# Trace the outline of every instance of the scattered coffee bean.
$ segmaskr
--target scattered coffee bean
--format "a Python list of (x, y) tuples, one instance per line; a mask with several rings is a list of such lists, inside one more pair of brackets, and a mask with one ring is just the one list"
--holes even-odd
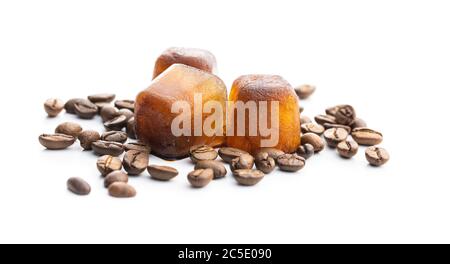
[(333, 106), (326, 109), (325, 112), (328, 115), (335, 116), (337, 112), (340, 107), (344, 106), (344, 104), (340, 104), (340, 105)]
[(306, 123), (301, 125), (301, 132), (304, 133), (314, 133), (318, 135), (321, 135), (325, 130), (325, 128), (321, 125), (313, 123)]
[(313, 94), (316, 88), (315, 86), (305, 84), (294, 88), (295, 91), (297, 95), (300, 99), (306, 99), (311, 95)]
[(201, 160), (214, 160), (217, 158), (218, 154), (213, 148), (207, 145), (195, 145), (190, 148), (189, 153), (190, 159), (195, 163)]
[(302, 157), (296, 154), (285, 154), (280, 156), (279, 156), (277, 160), (277, 163), (280, 169), (284, 171), (293, 172), (297, 171), (301, 169), (305, 166), (305, 159)]
[(227, 171), (224, 165), (220, 162), (216, 160), (201, 160), (203, 161), (198, 161), (195, 165), (194, 169), (196, 170), (199, 169), (212, 169), (214, 173), (214, 179), (223, 178), (227, 173)]
[(390, 157), (388, 152), (383, 148), (375, 146), (371, 146), (366, 149), (365, 154), (367, 160), (371, 165), (376, 166), (380, 166), (384, 164), (388, 161)]
[(261, 151), (256, 154), (255, 161), (256, 168), (264, 173), (264, 174), (268, 174), (272, 172), (275, 168), (276, 164), (275, 165), (275, 161), (272, 157), (271, 158), (267, 152), (261, 152)]
[(367, 126), (366, 122), (362, 119), (360, 118), (356, 118), (350, 125), (352, 129), (358, 128), (367, 127)]
[(109, 141), (114, 142), (124, 143), (127, 141), (128, 137), (126, 133), (121, 131), (106, 131), (108, 132), (104, 132), (101, 136), (101, 140), (105, 141)]
[(314, 117), (315, 120), (318, 124), (322, 125), (326, 123), (335, 124), (336, 122), (336, 120), (334, 116), (328, 115), (318, 115)]
[(91, 119), (98, 113), (98, 109), (97, 106), (88, 100), (81, 100), (76, 102), (75, 101), (74, 108), (75, 113), (79, 118), (86, 119)]
[(343, 106), (339, 106), (336, 112), (335, 117), (336, 123), (344, 125), (349, 125), (355, 120), (356, 116), (356, 115), (355, 111), (353, 107), (349, 105), (341, 105)]
[(337, 146), (337, 150), (340, 156), (344, 157), (345, 158), (350, 158), (354, 156), (357, 153), (358, 149), (358, 145), (355, 141), (351, 141), (345, 140), (347, 141), (341, 141)]
[(178, 171), (175, 168), (167, 166), (151, 165), (150, 164), (147, 168), (147, 170), (152, 178), (157, 179), (155, 180), (167, 181), (171, 180), (173, 178), (178, 175)]
[(242, 154), (242, 155), (232, 160), (230, 166), (231, 171), (233, 171), (239, 169), (252, 169), (254, 165), (254, 157), (249, 154)]
[(354, 128), (351, 134), (353, 138), (358, 144), (362, 145), (366, 145), (370, 146), (379, 144), (382, 142), (383, 138), (382, 134), (380, 132), (367, 128)]
[(279, 156), (285, 154), (285, 152), (279, 149), (274, 148), (264, 147), (259, 149), (259, 152), (265, 152), (276, 161), (278, 157)]
[(46, 100), (44, 104), (44, 108), (49, 117), (55, 117), (61, 112), (64, 107), (64, 103), (62, 100), (54, 98), (52, 98), (47, 100)]
[(98, 158), (97, 163), (97, 168), (103, 177), (107, 175), (113, 171), (120, 170), (122, 169), (122, 162), (119, 158), (108, 155), (105, 155)]
[(112, 102), (115, 98), (115, 94), (109, 93), (102, 93), (98, 94), (90, 95), (88, 97), (89, 101), (94, 102), (92, 103), (103, 102), (109, 103)]
[(132, 117), (127, 121), (126, 130), (126, 132), (129, 138), (133, 139), (137, 139), (136, 132), (136, 124), (135, 119), (136, 118)]
[(198, 169), (193, 171), (188, 174), (188, 180), (193, 187), (200, 188), (205, 186), (210, 183), (214, 176), (214, 173), (212, 169)]
[(130, 150), (125, 153), (123, 160), (123, 166), (125, 170), (126, 171), (127, 171), (129, 175), (138, 175), (142, 173), (147, 168), (149, 160), (149, 153), (147, 152), (143, 152), (134, 150)]
[(302, 113), (304, 111), (304, 107), (303, 106), (299, 106), (299, 113)]
[(351, 127), (345, 125), (337, 124), (324, 123), (323, 125), (325, 129), (336, 128), (341, 128), (345, 129), (349, 134), (351, 131)]
[(129, 120), (130, 119), (134, 117), (134, 113), (130, 110), (125, 108), (121, 109), (118, 112), (119, 115), (124, 115), (126, 118), (127, 123)]
[(124, 151), (123, 146), (121, 143), (98, 140), (92, 143), (92, 148), (95, 153), (99, 155), (106, 155), (117, 156), (121, 155)]
[(74, 143), (76, 139), (72, 136), (64, 134), (43, 134), (39, 136), (39, 140), (40, 144), (50, 150), (57, 150), (64, 149), (70, 146)]
[(222, 159), (224, 161), (227, 163), (231, 163), (232, 159), (236, 158), (242, 155), (243, 154), (250, 154), (247, 152), (236, 148), (228, 147), (223, 147), (219, 149), (218, 153)]
[(312, 145), (308, 143), (301, 145), (297, 150), (297, 154), (305, 159), (307, 159), (314, 155), (314, 149), (313, 145)]
[(308, 116), (302, 115), (300, 117), (300, 123), (303, 124), (311, 123), (312, 121)]
[(103, 123), (104, 122), (108, 121), (119, 115), (118, 113), (118, 109), (115, 107), (111, 105), (107, 105), (109, 106), (104, 106), (100, 111), (100, 115), (102, 119)]
[(313, 133), (306, 133), (301, 136), (301, 140), (302, 144), (311, 144), (314, 148), (314, 152), (317, 153), (323, 150), (325, 145), (321, 137)]
[(117, 100), (116, 102), (115, 100), (115, 105), (118, 109), (122, 109), (125, 108), (130, 110), (134, 112), (135, 105), (135, 101), (131, 100)]
[(56, 133), (69, 135), (75, 137), (73, 138), (77, 138), (80, 133), (82, 132), (82, 128), (79, 124), (71, 122), (64, 122), (56, 127), (55, 132)]
[(78, 136), (78, 138), (80, 142), (80, 146), (85, 150), (91, 150), (92, 148), (92, 143), (98, 140), (100, 140), (100, 136), (98, 132), (97, 131), (89, 130), (84, 130), (86, 131), (82, 131)]
[(126, 126), (127, 121), (127, 117), (123, 115), (121, 115), (114, 117), (114, 118), (105, 122), (104, 121), (104, 125), (108, 130), (112, 130), (119, 131)]
[(104, 107), (108, 107), (112, 105), (111, 104), (106, 102), (95, 102), (94, 104), (96, 105), (98, 110), (98, 113), (99, 115)]
[(79, 98), (74, 98), (69, 100), (65, 103), (64, 108), (65, 109), (67, 113), (71, 114), (75, 114), (75, 103), (81, 101), (85, 100), (87, 99)]
[(122, 182), (127, 183), (128, 181), (128, 175), (122, 171), (118, 170), (114, 171), (113, 171), (106, 175), (105, 179), (104, 180), (104, 185), (107, 189), (112, 183), (117, 182)]
[(91, 189), (90, 185), (85, 181), (82, 179), (78, 177), (71, 177), (73, 178), (69, 178), (67, 182), (67, 188), (72, 192), (79, 195), (87, 195), (90, 193)]
[(329, 128), (331, 129), (327, 129), (324, 133), (324, 137), (329, 147), (335, 148), (339, 142), (343, 141), (344, 140), (348, 137), (349, 134), (345, 129), (341, 128)]
[(149, 153), (151, 152), (151, 148), (145, 144), (137, 142), (129, 142), (131, 143), (124, 144), (123, 147), (125, 151), (134, 150), (143, 151)]
[(118, 198), (130, 198), (136, 196), (136, 189), (127, 183), (123, 182), (113, 182), (108, 188), (108, 192), (110, 196)]
[(238, 169), (233, 172), (233, 175), (237, 182), (241, 185), (247, 186), (251, 186), (255, 185), (263, 179), (265, 175), (262, 171), (255, 169)]

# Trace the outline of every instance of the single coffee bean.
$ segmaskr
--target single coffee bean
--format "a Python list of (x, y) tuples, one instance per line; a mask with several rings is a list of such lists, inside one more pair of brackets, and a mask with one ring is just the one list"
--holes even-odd
[(113, 101), (115, 98), (115, 94), (109, 93), (101, 93), (99, 94), (89, 95), (88, 97), (89, 101), (93, 102), (94, 103), (101, 102), (105, 102), (109, 103)]
[(108, 121), (119, 115), (118, 110), (117, 108), (111, 105), (107, 105), (109, 106), (104, 106), (100, 111), (100, 115), (102, 119), (103, 123), (104, 122)]
[(67, 113), (71, 114), (75, 114), (75, 103), (81, 101), (85, 100), (87, 99), (79, 98), (74, 98), (69, 100), (65, 103), (64, 108), (65, 109)]
[(311, 144), (314, 148), (314, 152), (317, 153), (323, 150), (325, 145), (321, 137), (313, 133), (306, 133), (301, 136), (301, 141), (303, 145), (306, 144)]
[(128, 137), (126, 133), (121, 131), (106, 131), (108, 132), (104, 132), (101, 136), (101, 140), (106, 141), (110, 141), (115, 142), (124, 143), (127, 141)]
[(97, 131), (89, 130), (84, 130), (86, 131), (82, 131), (78, 136), (78, 138), (80, 142), (80, 146), (85, 150), (91, 150), (92, 148), (92, 143), (98, 140), (100, 140), (100, 135)]
[(336, 123), (344, 125), (349, 125), (355, 120), (356, 116), (356, 115), (355, 111), (353, 107), (349, 105), (343, 105), (339, 107), (338, 107), (335, 117)]
[(310, 118), (304, 115), (301, 115), (300, 118), (300, 124), (304, 124), (311, 123), (312, 121)]
[(91, 189), (90, 185), (85, 181), (82, 179), (78, 177), (71, 177), (73, 178), (69, 178), (67, 182), (67, 188), (72, 192), (79, 195), (87, 195), (90, 193)]
[(134, 113), (130, 110), (125, 108), (121, 109), (118, 112), (119, 115), (123, 115), (126, 116), (126, 121), (130, 121), (128, 120), (134, 117)]
[(304, 107), (303, 106), (299, 106), (299, 113), (302, 113), (304, 111)]
[(382, 134), (380, 132), (367, 128), (354, 128), (351, 134), (353, 138), (358, 144), (362, 145), (366, 145), (370, 146), (379, 144), (382, 142), (383, 138)]
[(347, 138), (349, 134), (345, 129), (341, 128), (329, 128), (331, 129), (327, 129), (324, 133), (324, 137), (329, 147), (335, 148), (339, 142), (343, 141)]
[(354, 156), (357, 153), (358, 149), (358, 145), (355, 141), (351, 141), (345, 140), (346, 141), (341, 141), (337, 146), (337, 150), (340, 156), (344, 157), (345, 158), (350, 158)]
[(64, 134), (43, 134), (39, 136), (39, 140), (40, 144), (50, 150), (57, 150), (64, 149), (70, 146), (74, 143), (76, 139), (72, 136)]
[(336, 122), (336, 120), (334, 116), (328, 115), (318, 115), (314, 117), (314, 119), (318, 124), (322, 125), (326, 123), (335, 124)]
[(75, 137), (73, 138), (77, 138), (80, 133), (82, 132), (82, 128), (79, 124), (71, 122), (64, 122), (56, 127), (55, 132), (56, 133), (69, 135)]
[(247, 186), (251, 186), (255, 185), (263, 179), (265, 175), (262, 171), (255, 169), (238, 169), (233, 172), (233, 175), (237, 182), (241, 185)]
[(196, 188), (200, 188), (205, 186), (210, 183), (214, 176), (214, 173), (212, 169), (198, 169), (189, 173), (187, 177), (191, 185)]
[(125, 153), (123, 160), (123, 166), (125, 170), (126, 171), (127, 171), (129, 175), (138, 175), (145, 171), (148, 165), (149, 159), (149, 153), (147, 152), (143, 152), (134, 150), (130, 150)]
[(384, 164), (388, 161), (390, 157), (388, 152), (383, 148), (375, 146), (371, 146), (366, 149), (365, 154), (367, 160), (371, 165), (376, 166), (380, 166)]
[(367, 127), (367, 126), (366, 122), (362, 119), (360, 118), (356, 118), (350, 125), (352, 129), (358, 128)]
[(135, 106), (135, 101), (131, 100), (118, 100), (116, 102), (115, 100), (115, 105), (118, 109), (122, 109), (125, 108), (130, 110), (134, 112)]
[(147, 168), (147, 170), (152, 178), (157, 179), (155, 180), (167, 181), (171, 180), (173, 178), (178, 175), (178, 171), (175, 168), (167, 166), (151, 165), (150, 164)]
[(276, 161), (278, 157), (279, 156), (285, 154), (285, 152), (279, 149), (274, 148), (264, 147), (265, 148), (260, 148), (258, 152), (265, 152)]
[(232, 160), (230, 166), (231, 171), (233, 171), (237, 169), (252, 169), (254, 165), (254, 157), (249, 154), (242, 154), (242, 155)]
[(91, 119), (98, 113), (98, 109), (97, 106), (88, 100), (81, 100), (76, 102), (75, 101), (74, 107), (75, 113), (79, 118), (86, 119)]
[(97, 112), (99, 115), (104, 107), (108, 107), (112, 105), (111, 104), (107, 102), (95, 102), (94, 104), (97, 106), (98, 112)]
[(351, 131), (351, 127), (345, 125), (337, 124), (324, 123), (323, 125), (325, 129), (336, 128), (341, 128), (345, 129), (349, 134)]
[(275, 161), (272, 157), (271, 158), (267, 152), (258, 152), (256, 155), (255, 160), (255, 164), (257, 169), (261, 171), (265, 174), (269, 174), (270, 173), (274, 170), (276, 165)]
[(137, 139), (136, 130), (136, 122), (134, 117), (131, 117), (127, 122), (126, 128), (126, 132), (129, 138), (133, 139)]
[(105, 179), (104, 180), (104, 185), (107, 189), (112, 183), (117, 182), (122, 182), (127, 183), (128, 181), (128, 175), (122, 171), (118, 170), (114, 171), (113, 171), (106, 175)]
[(326, 114), (331, 116), (335, 116), (337, 112), (340, 107), (344, 106), (344, 104), (339, 104), (341, 105), (337, 105), (327, 108), (325, 111)]
[(307, 159), (314, 155), (314, 149), (313, 145), (307, 143), (298, 147), (297, 152), (297, 154), (305, 159)]
[(104, 125), (108, 130), (112, 130), (119, 131), (126, 126), (127, 121), (127, 117), (123, 115), (119, 115), (105, 122), (104, 121)]
[(149, 153), (151, 153), (151, 148), (145, 144), (138, 142), (129, 142), (131, 143), (124, 144), (123, 147), (125, 151), (134, 150), (143, 151)]
[(294, 88), (295, 91), (297, 95), (300, 99), (306, 99), (311, 95), (313, 94), (316, 89), (316, 87), (311, 85), (305, 84), (306, 85), (301, 85), (297, 87)]
[(105, 155), (100, 157), (97, 161), (97, 168), (103, 177), (107, 175), (113, 171), (120, 170), (122, 169), (122, 162), (119, 158), (111, 156), (112, 155)]
[(306, 123), (301, 125), (301, 129), (302, 133), (314, 133), (318, 135), (321, 135), (325, 130), (325, 128), (321, 125), (313, 123)]
[(132, 186), (127, 183), (123, 182), (113, 182), (108, 188), (108, 192), (110, 196), (118, 198), (130, 198), (136, 196), (136, 190)]
[(201, 160), (203, 161), (198, 161), (195, 165), (194, 169), (196, 170), (199, 169), (212, 169), (214, 173), (214, 179), (223, 178), (227, 173), (227, 171), (224, 165), (220, 162), (216, 160)]
[(195, 163), (201, 160), (214, 160), (217, 158), (218, 154), (213, 148), (207, 145), (195, 145), (190, 148), (189, 153), (190, 159)]
[(52, 98), (47, 100), (46, 100), (44, 104), (44, 108), (49, 117), (55, 117), (61, 112), (64, 107), (64, 102), (61, 100), (56, 98)]
[(236, 148), (228, 147), (223, 147), (219, 149), (218, 153), (222, 159), (224, 161), (227, 163), (231, 163), (232, 159), (236, 158), (242, 155), (243, 154), (250, 154), (247, 152)]
[(94, 152), (99, 155), (106, 155), (117, 156), (121, 155), (124, 151), (123, 146), (121, 143), (115, 142), (105, 141), (100, 140), (93, 142), (91, 146)]
[(297, 171), (303, 168), (304, 167), (306, 162), (304, 158), (296, 154), (285, 154), (280, 156), (279, 156), (277, 160), (277, 163), (280, 169), (284, 171), (293, 172)]

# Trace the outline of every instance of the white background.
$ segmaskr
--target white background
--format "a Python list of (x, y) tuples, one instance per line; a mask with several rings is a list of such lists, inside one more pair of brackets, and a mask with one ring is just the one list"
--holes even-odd
[[(448, 134), (448, 109), (450, 81), (450, 7), (447, 1), (221, 1), (0, 1), (0, 85), (2, 122), (0, 134), (2, 142), (0, 184), (0, 242), (42, 242), (259, 243), (450, 242)], [(243, 74), (264, 73), (283, 75), (292, 85), (310, 83), (317, 86), (317, 91), (309, 100), (302, 102), (306, 115), (311, 117), (322, 112), (325, 107), (341, 103), (351, 103), (371, 127), (382, 131), (386, 140), (381, 144), (391, 153), (391, 160), (382, 169), (367, 166), (362, 149), (353, 160), (342, 160), (330, 148), (307, 161), (307, 166), (297, 173), (273, 172), (252, 188), (239, 187), (230, 175), (199, 190), (190, 188), (185, 176), (194, 166), (187, 160), (170, 163), (179, 168), (180, 175), (171, 182), (155, 182), (146, 173), (129, 181), (139, 193), (134, 199), (121, 200), (109, 197), (95, 166), (96, 156), (82, 151), (78, 144), (65, 151), (46, 151), (37, 141), (39, 133), (52, 132), (58, 123), (76, 118), (65, 113), (53, 119), (46, 118), (42, 104), (48, 97), (58, 97), (65, 100), (99, 92), (116, 92), (118, 99), (131, 98), (150, 84), (154, 62), (159, 53), (169, 46), (199, 47), (212, 51), (217, 56), (219, 75), (229, 87), (234, 79)], [(66, 179), (73, 176), (83, 177), (92, 185), (92, 194), (86, 197), (75, 196), (66, 190)], [(98, 120), (79, 121), (85, 129), (103, 129)], [(169, 163), (152, 156), (151, 163), (163, 164)]]

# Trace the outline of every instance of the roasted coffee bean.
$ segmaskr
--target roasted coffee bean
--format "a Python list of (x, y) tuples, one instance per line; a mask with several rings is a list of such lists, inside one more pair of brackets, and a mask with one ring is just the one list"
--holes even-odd
[(258, 152), (265, 152), (276, 161), (278, 157), (279, 156), (285, 154), (285, 152), (279, 149), (266, 147), (264, 148), (260, 148)]
[(213, 148), (207, 145), (195, 145), (190, 148), (189, 153), (190, 159), (195, 163), (201, 160), (214, 160), (217, 158), (218, 154)]
[(238, 169), (233, 172), (233, 175), (237, 182), (241, 185), (248, 186), (252, 186), (256, 184), (261, 181), (264, 177), (265, 175), (262, 171), (255, 169)]
[(81, 101), (85, 100), (87, 99), (79, 98), (75, 98), (67, 101), (64, 105), (64, 109), (65, 109), (67, 113), (71, 114), (75, 114), (75, 103)]
[(298, 147), (297, 152), (297, 154), (305, 159), (307, 159), (314, 155), (314, 149), (313, 145), (307, 143)]
[(336, 113), (340, 107), (344, 106), (344, 104), (340, 104), (340, 105), (333, 106), (326, 109), (325, 112), (328, 115), (335, 116), (336, 114)]
[(187, 178), (191, 185), (196, 188), (200, 188), (205, 186), (210, 183), (214, 176), (214, 173), (212, 169), (198, 169), (189, 173)]
[(125, 108), (121, 109), (118, 112), (119, 115), (123, 115), (126, 116), (126, 120), (128, 121), (132, 118), (134, 117), (134, 113), (130, 110)]
[(95, 102), (97, 103), (93, 103), (97, 106), (98, 112), (98, 114), (100, 114), (102, 109), (105, 107), (111, 106), (111, 104), (106, 102)]
[(100, 111), (100, 115), (102, 119), (103, 123), (104, 122), (108, 121), (118, 116), (119, 115), (118, 111), (120, 111), (115, 107), (111, 105), (106, 105), (108, 106), (104, 106)]
[(104, 180), (104, 185), (107, 189), (112, 183), (117, 182), (122, 182), (127, 183), (128, 181), (128, 176), (125, 172), (118, 170), (114, 171), (113, 171), (106, 175), (106, 176)]
[(312, 121), (310, 118), (304, 115), (301, 115), (300, 118), (300, 124), (304, 124), (311, 123)]
[(72, 192), (79, 195), (87, 195), (90, 193), (91, 189), (90, 185), (85, 181), (82, 179), (78, 177), (71, 177), (73, 178), (69, 178), (67, 182), (67, 188)]
[(343, 106), (339, 106), (336, 112), (335, 117), (336, 123), (344, 125), (349, 125), (355, 120), (356, 116), (356, 115), (355, 111), (353, 107), (349, 105), (341, 105)]
[(110, 141), (115, 142), (124, 143), (127, 141), (128, 137), (126, 133), (121, 131), (106, 131), (108, 132), (104, 132), (101, 136), (101, 140), (106, 141)]
[(151, 165), (150, 164), (147, 168), (147, 170), (152, 178), (156, 179), (157, 180), (166, 181), (170, 180), (176, 176), (178, 175), (178, 171), (175, 168), (167, 166)]
[(81, 100), (76, 102), (75, 101), (74, 108), (75, 113), (79, 118), (86, 119), (91, 119), (98, 113), (98, 109), (96, 105), (88, 100)]
[(103, 102), (109, 103), (112, 102), (115, 98), (115, 94), (109, 93), (102, 93), (98, 94), (90, 95), (88, 97), (89, 101), (94, 102), (92, 103)]
[(356, 118), (350, 125), (352, 129), (358, 128), (367, 127), (367, 126), (366, 122), (362, 119), (360, 118)]
[(388, 152), (383, 148), (375, 146), (371, 146), (366, 149), (365, 154), (367, 160), (371, 165), (376, 166), (380, 166), (384, 164), (388, 161), (390, 157)]
[(313, 94), (316, 88), (316, 87), (311, 85), (305, 84), (306, 85), (301, 85), (297, 87), (294, 88), (295, 91), (297, 95), (300, 99), (306, 99), (311, 95)]
[(127, 121), (126, 132), (129, 138), (133, 139), (137, 139), (136, 132), (136, 122), (134, 117), (132, 117)]
[(227, 163), (231, 163), (232, 159), (236, 158), (242, 155), (243, 154), (250, 154), (247, 152), (236, 148), (228, 147), (223, 147), (219, 149), (218, 153), (222, 159), (224, 161)]
[(301, 132), (304, 133), (314, 133), (318, 135), (322, 135), (325, 130), (325, 128), (321, 125), (313, 123), (306, 123), (301, 125)]
[(293, 172), (297, 171), (303, 168), (304, 167), (306, 162), (304, 158), (296, 154), (285, 154), (280, 156), (279, 156), (277, 160), (277, 163), (280, 169), (284, 171)]
[(237, 169), (252, 169), (254, 165), (254, 157), (249, 154), (242, 154), (242, 155), (232, 160), (230, 166), (231, 171), (233, 171)]
[(145, 144), (137, 142), (129, 142), (131, 143), (124, 144), (123, 147), (125, 151), (134, 150), (143, 151), (149, 153), (151, 152), (151, 148)]
[(92, 143), (92, 148), (95, 153), (99, 155), (106, 155), (117, 156), (121, 155), (124, 151), (123, 146), (121, 143), (115, 142), (105, 141), (99, 140)]
[(380, 132), (367, 128), (354, 128), (351, 134), (353, 138), (358, 144), (362, 145), (366, 145), (370, 146), (379, 144), (382, 142), (383, 138), (382, 134)]
[(91, 150), (92, 148), (92, 143), (98, 140), (100, 140), (100, 135), (97, 131), (89, 130), (84, 130), (86, 131), (82, 131), (78, 136), (78, 138), (80, 142), (80, 146), (85, 150)]
[(97, 168), (103, 177), (107, 175), (113, 171), (120, 170), (122, 169), (122, 162), (119, 158), (111, 156), (112, 155), (105, 155), (98, 158), (97, 163)]
[(333, 148), (337, 146), (338, 143), (344, 140), (348, 137), (349, 134), (345, 129), (341, 128), (329, 128), (331, 129), (327, 129), (324, 133), (324, 137), (328, 145), (328, 146)]
[(304, 111), (304, 107), (303, 106), (299, 106), (299, 113), (302, 113)]
[(227, 171), (225, 167), (221, 162), (214, 160), (203, 160), (197, 162), (194, 169), (196, 170), (199, 169), (212, 169), (214, 173), (214, 179), (223, 178), (227, 173)]
[(301, 136), (301, 142), (303, 145), (306, 144), (311, 144), (314, 148), (314, 152), (317, 153), (323, 150), (325, 145), (321, 137), (313, 133), (306, 133)]
[(39, 142), (45, 147), (50, 150), (57, 150), (64, 149), (70, 146), (74, 143), (76, 139), (72, 136), (64, 134), (43, 134), (39, 136)]
[(49, 117), (55, 117), (61, 112), (64, 107), (64, 102), (61, 100), (56, 98), (52, 98), (47, 100), (46, 100), (44, 104), (44, 108)]
[(145, 171), (148, 165), (149, 159), (149, 153), (135, 150), (130, 150), (125, 153), (123, 160), (123, 166), (125, 170), (126, 171), (127, 171), (129, 175), (138, 175)]
[(255, 161), (256, 168), (266, 174), (268, 174), (272, 172), (275, 168), (276, 164), (274, 159), (272, 157), (271, 158), (267, 152), (261, 152), (261, 151), (256, 154)]
[(323, 125), (325, 129), (336, 128), (341, 128), (345, 129), (349, 134), (351, 131), (351, 127), (345, 125), (337, 124), (324, 123)]
[(118, 100), (116, 102), (115, 100), (115, 105), (118, 109), (122, 109), (125, 108), (130, 110), (134, 112), (135, 106), (135, 101), (131, 100)]
[(127, 121), (127, 117), (123, 115), (119, 115), (105, 122), (104, 121), (104, 125), (108, 130), (112, 130), (119, 131), (126, 126)]
[(328, 115), (318, 115), (314, 117), (315, 120), (318, 124), (322, 125), (326, 123), (335, 124), (336, 122), (336, 120), (334, 116)]
[(340, 156), (344, 157), (345, 158), (350, 158), (354, 156), (357, 153), (358, 149), (358, 145), (355, 141), (351, 141), (345, 140), (347, 141), (341, 141), (337, 146), (337, 150)]
[(113, 182), (108, 188), (108, 192), (110, 196), (118, 198), (130, 198), (136, 196), (136, 189), (127, 183), (123, 182)]
[(79, 124), (71, 122), (64, 122), (56, 127), (55, 132), (56, 133), (69, 135), (75, 137), (73, 138), (77, 138), (80, 133), (82, 132), (82, 128)]

